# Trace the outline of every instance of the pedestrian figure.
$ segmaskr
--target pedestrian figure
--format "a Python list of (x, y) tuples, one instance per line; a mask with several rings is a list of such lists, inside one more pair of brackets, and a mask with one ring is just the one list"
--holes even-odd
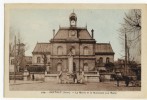
[(32, 79), (34, 82), (35, 77), (33, 73), (32, 75)]
[(75, 72), (74, 75), (74, 83), (77, 83), (77, 76)]
[(28, 80), (30, 80), (30, 73), (27, 77)]
[(119, 76), (116, 76), (117, 86), (118, 88), (119, 86)]
[(62, 76), (61, 78), (62, 74), (62, 71), (60, 71), (58, 78), (58, 82), (61, 83), (62, 83)]
[(129, 85), (129, 81), (130, 81), (128, 76), (125, 77), (125, 82), (127, 88)]

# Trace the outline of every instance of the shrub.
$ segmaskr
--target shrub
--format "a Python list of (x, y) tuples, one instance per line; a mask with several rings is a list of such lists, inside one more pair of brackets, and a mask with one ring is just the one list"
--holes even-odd
[(27, 70), (30, 72), (45, 72), (46, 68), (43, 66), (30, 66), (26, 68), (28, 69)]

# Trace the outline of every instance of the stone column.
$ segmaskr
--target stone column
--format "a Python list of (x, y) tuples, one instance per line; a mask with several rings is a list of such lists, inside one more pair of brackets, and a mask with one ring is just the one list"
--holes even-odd
[(69, 66), (68, 64), (69, 68), (69, 73), (73, 73), (73, 56), (71, 54), (68, 59), (68, 62)]

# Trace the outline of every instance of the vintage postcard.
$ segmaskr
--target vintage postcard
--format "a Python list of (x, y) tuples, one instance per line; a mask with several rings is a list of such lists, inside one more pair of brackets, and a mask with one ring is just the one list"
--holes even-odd
[(78, 98), (76, 97), (85, 98), (146, 98), (145, 92), (147, 92), (147, 80), (145, 80), (146, 74), (146, 47), (147, 41), (145, 40), (147, 29), (147, 5), (139, 4), (88, 4), (5, 4), (5, 62), (4, 93), (5, 97), (23, 97), (50, 98), (54, 97), (59, 98), (65, 97), (70, 98)]

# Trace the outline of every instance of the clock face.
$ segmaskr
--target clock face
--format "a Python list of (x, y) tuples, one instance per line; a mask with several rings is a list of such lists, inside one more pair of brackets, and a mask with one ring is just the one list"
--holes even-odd
[(73, 19), (71, 22), (71, 25), (75, 25), (75, 21)]
[(71, 37), (75, 37), (77, 32), (75, 31), (77, 30), (70, 30), (70, 35)]
[(76, 32), (75, 31), (71, 31), (71, 35), (74, 36), (75, 36)]

